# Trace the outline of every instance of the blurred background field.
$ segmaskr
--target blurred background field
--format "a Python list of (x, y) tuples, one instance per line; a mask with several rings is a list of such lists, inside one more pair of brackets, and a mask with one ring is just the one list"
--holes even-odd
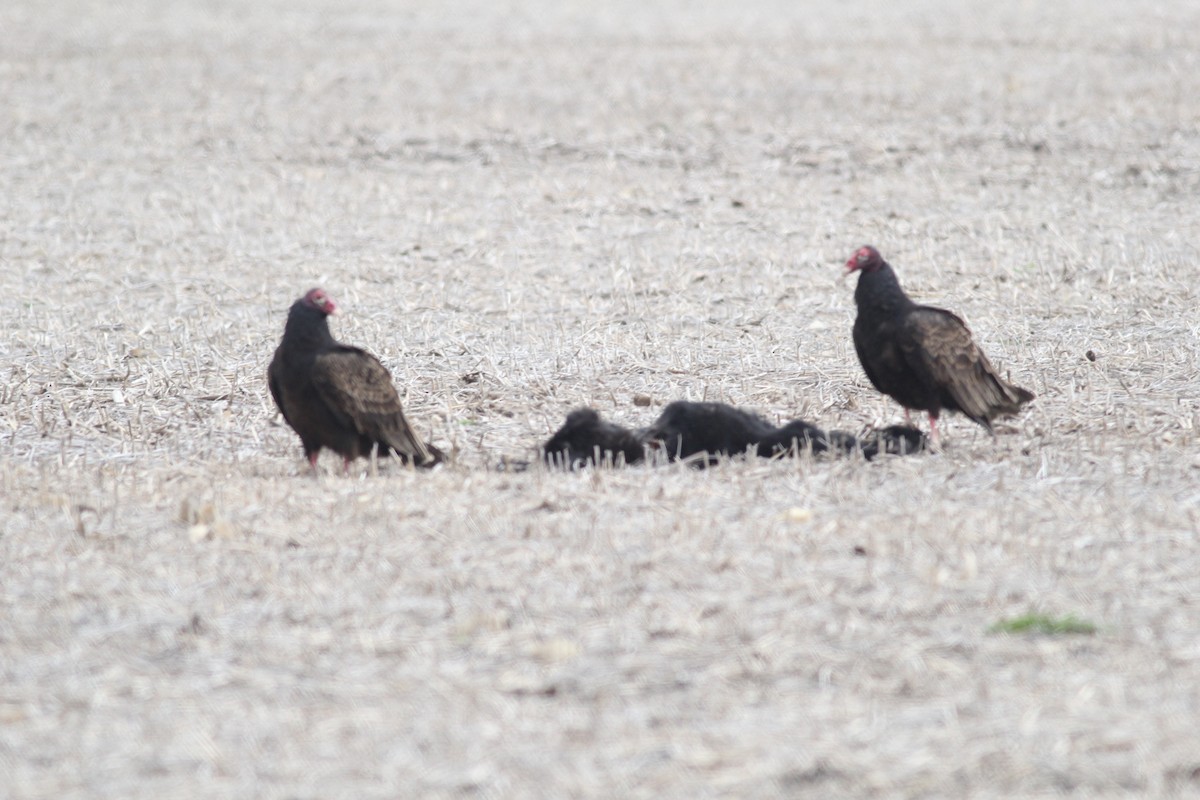
[[(483, 797), (1186, 796), (1200, 792), (1200, 536), (1197, 245), (1200, 235), (1200, 8), (1188, 2), (824, 4), (563, 3), (205, 2), (96, 4), (16, 1), (0, 6), (0, 794), (12, 797)], [(881, 248), (913, 298), (961, 312), (994, 362), (1039, 399), (993, 439), (965, 420), (947, 420), (940, 455), (860, 461), (728, 462), (704, 473), (677, 467), (572, 473), (498, 471), (502, 458), (525, 459), (580, 404), (628, 425), (647, 425), (671, 399), (717, 400), (856, 432), (902, 417), (863, 377), (850, 341), (853, 281), (838, 281), (846, 256), (867, 241)], [(375, 352), (394, 373), (412, 423), (457, 462), (427, 475), (389, 465), (313, 479), (266, 393), (265, 371), (291, 301), (319, 283), (340, 302), (334, 335)], [(1092, 624), (1095, 632), (1010, 624), (1031, 614)]]

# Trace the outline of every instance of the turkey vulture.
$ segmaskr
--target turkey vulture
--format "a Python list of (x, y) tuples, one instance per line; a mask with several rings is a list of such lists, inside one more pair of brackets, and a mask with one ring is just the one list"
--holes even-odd
[(330, 333), (327, 317), (337, 309), (332, 299), (321, 288), (314, 288), (291, 306), (281, 342), (268, 368), (269, 389), (286, 422), (299, 434), (304, 452), (315, 473), (319, 451), (327, 447), (343, 457), (345, 470), (353, 458), (368, 456), (377, 447), (381, 456), (395, 452), (403, 461), (426, 467), (442, 461), (442, 454), (415, 435), (406, 420), (390, 374), (378, 359), (362, 349), (337, 342)]
[(933, 445), (937, 445), (936, 421), (941, 410), (958, 411), (991, 432), (993, 418), (1014, 414), (1035, 397), (1032, 393), (1002, 379), (973, 340), (970, 331), (959, 317), (947, 310), (915, 304), (902, 290), (894, 271), (873, 246), (860, 247), (846, 263), (847, 273), (860, 272), (855, 294), (857, 313), (853, 328), (854, 345), (866, 375), (877, 390), (893, 398), (904, 407), (907, 419), (910, 408), (928, 412)]

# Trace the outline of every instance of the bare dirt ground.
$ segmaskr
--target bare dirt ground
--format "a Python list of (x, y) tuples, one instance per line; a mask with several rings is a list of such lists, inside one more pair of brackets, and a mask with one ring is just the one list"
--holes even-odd
[[(387, 3), (298, 0), (99, 3), (8, 0), (0, 8), (0, 789), (2, 797), (831, 797), (1194, 796), (1200, 793), (1200, 311), (1200, 7), (1191, 2), (641, 3)], [(837, 282), (847, 254), (866, 241), (881, 247), (914, 297), (961, 311), (994, 361), (1039, 399), (994, 439), (964, 420), (947, 420), (942, 454), (863, 461), (727, 462), (705, 473), (674, 467), (566, 473), (496, 471), (500, 457), (526, 458), (575, 405), (592, 404), (612, 420), (645, 425), (671, 399), (719, 400), (855, 431), (901, 418), (865, 381), (850, 344), (853, 282)], [(458, 461), (429, 475), (392, 466), (307, 477), (296, 438), (275, 416), (263, 375), (292, 299), (319, 282), (347, 309), (334, 333), (377, 353), (394, 372), (415, 425)], [(1095, 622), (1095, 636), (989, 634), (993, 623), (1032, 611)]]

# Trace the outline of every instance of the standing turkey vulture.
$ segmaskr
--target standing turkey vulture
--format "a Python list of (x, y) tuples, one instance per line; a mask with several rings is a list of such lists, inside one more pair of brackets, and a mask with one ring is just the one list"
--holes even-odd
[(930, 420), (932, 442), (937, 443), (936, 421), (941, 410), (958, 411), (992, 432), (991, 422), (995, 417), (1014, 414), (1035, 397), (1032, 393), (1002, 379), (973, 340), (970, 331), (959, 317), (947, 310), (915, 304), (902, 290), (894, 271), (873, 246), (860, 247), (846, 263), (847, 273), (860, 272), (855, 294), (857, 315), (853, 328), (853, 340), (860, 361), (869, 380), (881, 392), (893, 398), (906, 409), (925, 410)]
[(327, 317), (337, 309), (333, 301), (321, 288), (314, 288), (291, 306), (281, 342), (267, 371), (270, 391), (285, 420), (300, 437), (306, 457), (315, 472), (320, 449), (328, 447), (343, 457), (345, 469), (355, 457), (368, 456), (377, 445), (382, 456), (394, 451), (403, 461), (431, 467), (442, 459), (440, 452), (422, 442), (414, 433), (405, 418), (391, 375), (378, 359), (362, 349), (337, 342), (330, 333)]

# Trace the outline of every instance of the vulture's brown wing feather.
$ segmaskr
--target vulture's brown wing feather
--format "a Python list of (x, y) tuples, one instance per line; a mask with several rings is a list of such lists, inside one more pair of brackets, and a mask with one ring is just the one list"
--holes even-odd
[(317, 354), (312, 371), (313, 385), (332, 413), (344, 424), (357, 430), (360, 434), (410, 457), (419, 464), (431, 459), (430, 453), (422, 441), (412, 431), (404, 415), (398, 394), (388, 371), (377, 358), (358, 348), (343, 345)]
[(904, 325), (908, 334), (902, 347), (906, 359), (918, 370), (926, 371), (936, 383), (946, 407), (956, 406), (966, 416), (990, 429), (991, 420), (997, 416), (1016, 413), (1024, 403), (1034, 398), (1032, 394), (1003, 380), (997, 373), (985, 355), (974, 342), (970, 331), (962, 320), (951, 312), (919, 305), (909, 313)]

